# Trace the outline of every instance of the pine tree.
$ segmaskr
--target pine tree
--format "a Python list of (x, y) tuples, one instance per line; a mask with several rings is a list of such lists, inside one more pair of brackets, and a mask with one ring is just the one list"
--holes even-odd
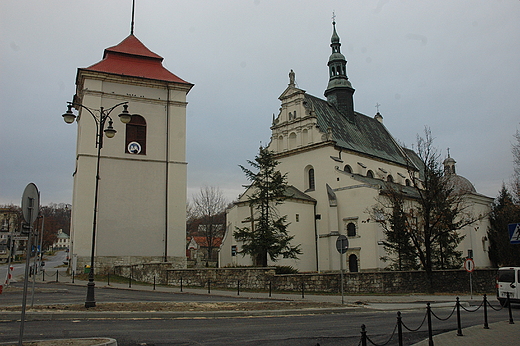
[(515, 204), (512, 196), (504, 184), (492, 206), (492, 210), (490, 216), (490, 228), (488, 231), (488, 237), (490, 242), (489, 253), (489, 257), (495, 266), (520, 266), (520, 244), (511, 244), (509, 239), (508, 224), (520, 222), (520, 206)]
[(276, 168), (279, 162), (274, 159), (273, 153), (266, 148), (261, 148), (254, 161), (247, 160), (254, 171), (240, 165), (247, 178), (251, 183), (249, 190), (248, 200), (252, 213), (250, 220), (252, 227), (237, 228), (234, 233), (234, 237), (243, 243), (240, 251), (241, 255), (250, 255), (253, 259), (255, 265), (265, 267), (268, 263), (268, 257), (275, 262), (281, 255), (285, 258), (296, 258), (301, 253), (300, 246), (293, 246), (289, 243), (295, 237), (288, 235), (286, 217), (278, 215), (277, 207), (287, 198), (287, 174), (282, 175)]

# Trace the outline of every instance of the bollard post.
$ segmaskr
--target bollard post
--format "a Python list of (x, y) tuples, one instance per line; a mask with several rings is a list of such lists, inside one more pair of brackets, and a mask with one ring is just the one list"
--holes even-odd
[(180, 280), (180, 292), (183, 292), (183, 279), (181, 275)]
[(210, 288), (210, 280), (209, 278), (207, 282), (208, 288), (208, 293), (209, 295), (211, 291)]
[(56, 282), (59, 282), (59, 273), (57, 268), (56, 273)]
[(72, 283), (75, 283), (75, 271), (72, 271)]
[(361, 346), (367, 346), (367, 342), (366, 327), (363, 323), (361, 326)]
[(43, 271), (42, 281), (45, 281), (45, 268)]
[(240, 280), (238, 280), (237, 285), (237, 295), (240, 295)]
[(487, 303), (488, 305), (487, 298), (487, 294), (484, 294), (483, 298), (484, 302), (483, 301), (484, 307), (484, 329), (489, 329), (488, 321), (487, 308)]
[(272, 284), (270, 280), (269, 282), (269, 297), (273, 296), (272, 295)]
[(107, 285), (110, 286), (110, 274), (108, 271), (107, 278)]
[(156, 276), (154, 275), (153, 289), (155, 292), (156, 288)]
[(402, 318), (401, 313), (399, 310), (397, 313), (397, 319), (398, 337), (398, 344), (399, 346), (403, 346), (403, 341), (402, 324)]
[(513, 317), (512, 318), (512, 313), (510, 299), (510, 294), (511, 293), (507, 292), (507, 303), (509, 314), (509, 324), (514, 324)]
[(301, 288), (302, 298), (305, 298), (304, 293), (304, 282), (301, 283)]
[(431, 309), (429, 301), (427, 304), (427, 312), (428, 334), (429, 346), (434, 346), (433, 337), (432, 325), (431, 316)]
[(460, 311), (460, 304), (459, 297), (457, 297), (456, 300), (457, 321), (457, 336), (463, 336), (461, 324)]

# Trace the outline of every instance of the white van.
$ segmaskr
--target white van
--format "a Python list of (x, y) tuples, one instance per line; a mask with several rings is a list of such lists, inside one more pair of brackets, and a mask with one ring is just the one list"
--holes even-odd
[(499, 269), (498, 273), (497, 286), (498, 291), (497, 293), (497, 297), (499, 301), (502, 306), (506, 306), (507, 294), (509, 291), (510, 303), (520, 303), (520, 267), (503, 267)]

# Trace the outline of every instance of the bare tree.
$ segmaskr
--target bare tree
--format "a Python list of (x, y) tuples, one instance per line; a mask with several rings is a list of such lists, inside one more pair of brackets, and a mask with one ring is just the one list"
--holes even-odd
[(224, 213), (227, 205), (227, 201), (222, 192), (218, 187), (210, 186), (203, 186), (197, 194), (192, 197), (192, 206), (193, 216), (200, 221), (198, 227), (198, 233), (204, 237), (207, 248), (206, 265), (213, 257), (213, 250), (217, 245), (216, 239), (222, 237), (224, 232), (225, 217)]
[(512, 185), (513, 194), (515, 195), (516, 203), (520, 205), (520, 131), (517, 130), (516, 134), (514, 135), (516, 142), (513, 143), (512, 148), (513, 158), (514, 172)]
[(465, 192), (457, 187), (443, 169), (438, 151), (433, 145), (433, 139), (430, 130), (426, 128), (424, 137), (418, 136), (417, 141), (417, 154), (408, 151), (410, 159), (409, 166), (409, 175), (412, 183), (407, 193), (403, 193), (404, 186), (399, 188), (387, 186), (382, 192), (381, 199), (373, 209), (383, 215), (377, 219), (382, 223), (386, 238), (385, 247), (389, 252), (397, 256), (394, 267), (412, 269), (417, 262), (426, 273), (431, 289), (433, 288), (432, 281), (432, 270), (437, 269), (449, 269), (461, 267), (462, 259), (462, 252), (457, 250), (457, 246), (464, 238), (459, 231), (463, 228), (479, 220), (483, 215), (476, 216), (471, 214), (465, 198)]

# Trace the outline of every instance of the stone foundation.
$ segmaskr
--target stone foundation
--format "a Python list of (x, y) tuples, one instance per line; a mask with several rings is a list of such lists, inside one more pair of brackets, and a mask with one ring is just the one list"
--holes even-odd
[[(96, 274), (102, 274), (113, 273), (115, 268), (119, 266), (125, 266), (152, 263), (165, 263), (169, 269), (174, 269), (172, 268), (181, 269), (186, 268), (187, 261), (185, 257), (167, 257), (167, 262), (164, 262), (164, 257), (158, 256), (101, 256), (95, 257), (95, 261), (94, 265)], [(83, 273), (86, 265), (90, 266), (90, 257), (83, 256), (77, 258), (76, 273)]]
[[(153, 283), (155, 278), (157, 284), (166, 284), (179, 287), (180, 285), (198, 287), (206, 287), (209, 279), (213, 288), (236, 289), (239, 281), (241, 289), (268, 290), (270, 285), (273, 290), (294, 292), (301, 291), (303, 283), (305, 292), (340, 293), (341, 276), (338, 272), (330, 273), (312, 273), (275, 275), (275, 268), (205, 268), (179, 269), (172, 263), (149, 263), (127, 266), (116, 266), (115, 273), (139, 281)], [(344, 273), (344, 293), (351, 294), (370, 293), (381, 294), (424, 293), (428, 292), (428, 284), (425, 272), (421, 271), (383, 271), (377, 272)], [(436, 293), (455, 293), (464, 292), (469, 293), (470, 289), (469, 280), (469, 273), (463, 270), (433, 271), (433, 288)], [(477, 294), (495, 292), (496, 269), (479, 269), (472, 272), (473, 292)]]

